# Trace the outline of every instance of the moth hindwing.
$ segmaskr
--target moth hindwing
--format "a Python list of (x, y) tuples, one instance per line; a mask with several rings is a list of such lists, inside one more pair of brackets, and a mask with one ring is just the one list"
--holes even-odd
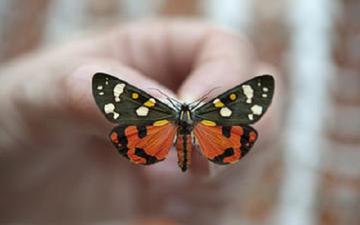
[(93, 76), (92, 83), (92, 91), (97, 105), (109, 121), (122, 125), (128, 124), (137, 125), (144, 125), (151, 124), (157, 121), (170, 120), (175, 120), (177, 113), (170, 107), (154, 97), (128, 83), (113, 76), (103, 73), (97, 73)]
[(270, 75), (263, 75), (254, 78), (243, 83), (227, 91), (194, 110), (194, 116), (195, 120), (210, 124), (217, 124), (227, 126), (243, 124), (252, 124), (259, 120), (266, 111), (272, 101), (274, 90), (274, 78)]
[(173, 140), (175, 136), (176, 132), (176, 126), (172, 123), (169, 122), (158, 126), (155, 125), (141, 126), (128, 125), (115, 127), (110, 134), (110, 140), (118, 150), (119, 153), (132, 162), (136, 164), (148, 165), (156, 163), (161, 161), (165, 159), (170, 149), (173, 144)]
[(206, 158), (211, 161), (218, 164), (222, 164), (222, 165), (235, 163), (237, 162), (248, 153), (256, 141), (258, 136), (257, 131), (253, 128), (249, 126), (245, 125), (223, 126), (220, 125), (216, 126), (210, 126), (199, 123), (194, 127), (194, 133), (198, 143), (201, 151)]

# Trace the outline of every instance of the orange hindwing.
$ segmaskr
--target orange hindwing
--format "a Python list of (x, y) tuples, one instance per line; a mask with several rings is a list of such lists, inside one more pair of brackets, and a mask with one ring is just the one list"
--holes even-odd
[(227, 164), (234, 163), (238, 161), (248, 152), (255, 142), (257, 138), (257, 134), (256, 130), (249, 126), (242, 125), (234, 126), (211, 126), (198, 123), (194, 128), (195, 137), (200, 147), (202, 153), (210, 160), (215, 163), (220, 164)]
[(128, 126), (119, 126), (114, 128), (110, 134), (110, 138), (112, 142), (117, 148), (120, 154), (121, 154), (127, 158), (132, 162), (136, 164), (142, 164), (146, 165), (155, 163), (164, 160), (173, 144), (173, 142), (176, 132), (176, 128), (172, 123), (168, 123), (160, 126), (148, 125), (150, 126), (136, 126), (132, 125)]

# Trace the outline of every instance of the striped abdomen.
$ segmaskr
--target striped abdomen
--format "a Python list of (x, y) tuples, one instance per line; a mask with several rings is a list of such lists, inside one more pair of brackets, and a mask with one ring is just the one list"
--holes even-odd
[(182, 171), (185, 172), (188, 168), (190, 166), (191, 160), (192, 145), (191, 136), (190, 134), (178, 134), (176, 142), (176, 146), (178, 158), (178, 164)]

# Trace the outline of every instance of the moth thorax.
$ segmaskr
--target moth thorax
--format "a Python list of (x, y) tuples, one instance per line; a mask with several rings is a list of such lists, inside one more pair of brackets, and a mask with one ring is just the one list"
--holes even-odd
[(184, 109), (186, 110), (181, 110), (180, 113), (180, 122), (185, 125), (185, 124), (192, 125), (193, 123), (191, 111), (188, 109)]

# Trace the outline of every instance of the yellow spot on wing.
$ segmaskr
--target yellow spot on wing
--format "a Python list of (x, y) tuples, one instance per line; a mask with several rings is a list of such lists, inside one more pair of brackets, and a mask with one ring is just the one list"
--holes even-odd
[(151, 98), (143, 104), (144, 106), (151, 107), (155, 106), (155, 102), (156, 103), (155, 99)]
[(229, 95), (229, 99), (233, 101), (237, 99), (237, 95), (234, 93), (233, 93)]
[(159, 120), (154, 122), (153, 125), (156, 126), (161, 126), (166, 124), (170, 122), (169, 121), (164, 119), (165, 120)]
[(212, 121), (208, 120), (203, 120), (200, 122), (204, 125), (209, 126), (216, 126), (216, 123)]
[(224, 105), (223, 101), (222, 103), (220, 99), (215, 99), (213, 102), (213, 103), (216, 108), (220, 108), (224, 106)]
[(139, 98), (139, 94), (135, 92), (133, 93), (132, 94), (132, 98), (134, 99), (138, 99)]

